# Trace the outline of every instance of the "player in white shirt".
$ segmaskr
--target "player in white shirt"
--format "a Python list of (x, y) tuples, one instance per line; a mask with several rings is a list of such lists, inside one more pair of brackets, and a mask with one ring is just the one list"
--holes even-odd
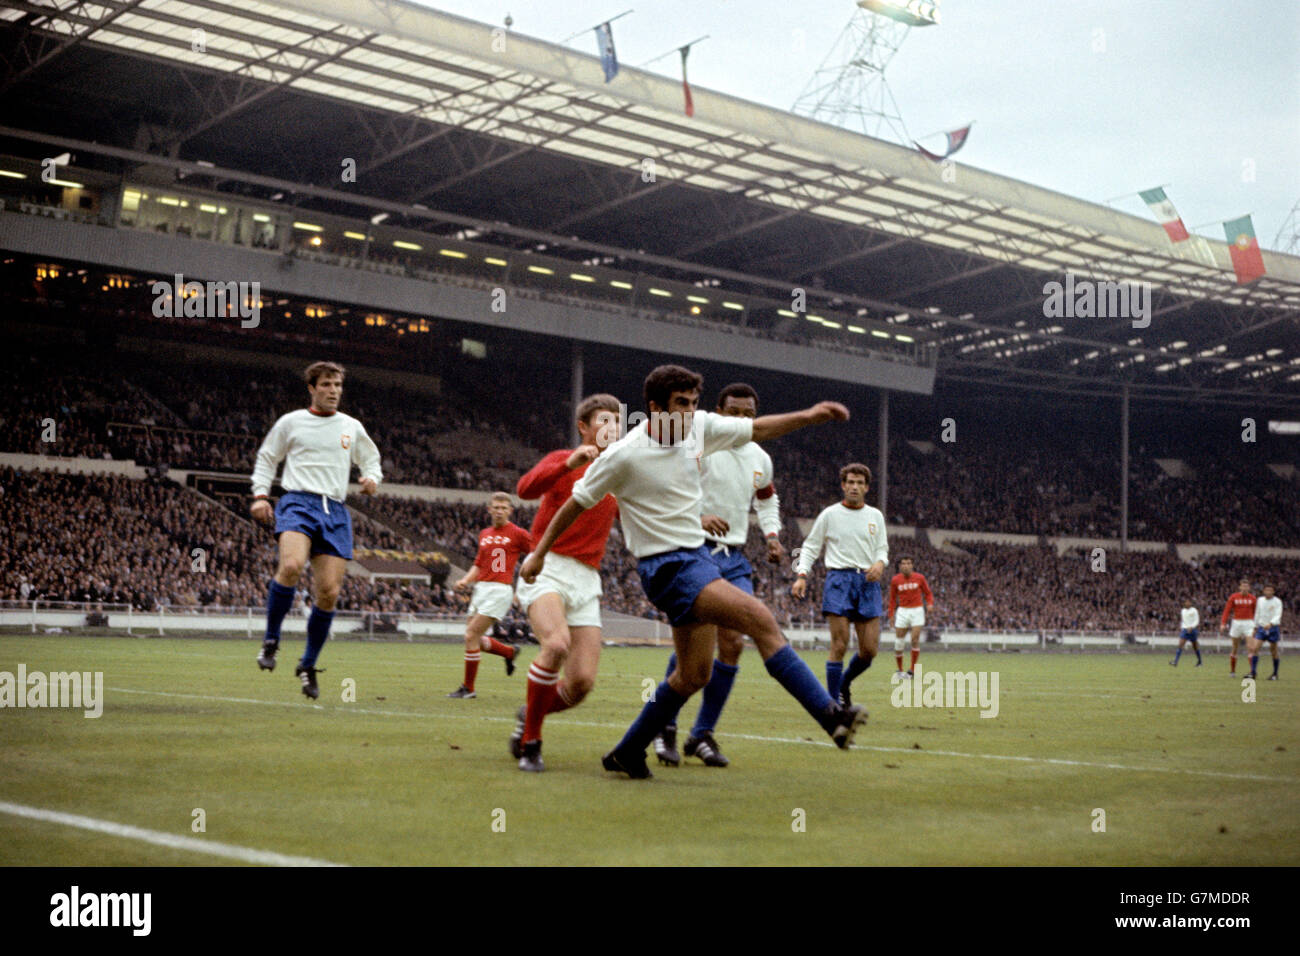
[(1273, 672), (1268, 680), (1278, 680), (1280, 628), (1283, 608), (1281, 600), (1275, 596), (1275, 588), (1271, 585), (1265, 585), (1263, 589), (1263, 597), (1257, 601), (1255, 611), (1255, 630), (1248, 642), (1251, 668), (1250, 678), (1256, 678), (1259, 645), (1266, 640), (1269, 644), (1272, 658)]
[[(338, 595), (352, 552), (352, 525), (345, 501), (351, 465), (359, 465), (361, 493), (373, 496), (382, 478), (379, 452), (360, 421), (338, 411), (345, 376), (341, 365), (317, 361), (304, 372), (311, 401), (310, 407), (291, 412), (278, 419), (259, 449), (251, 483), (255, 499), (249, 510), (255, 519), (268, 524), (274, 519), (279, 551), (277, 570), (269, 586), (266, 633), (257, 661), (261, 669), (274, 670), (282, 620), (292, 606), (295, 588), (306, 565), (310, 560), (314, 584), (313, 606), (308, 620), (306, 650), (295, 671), (306, 697), (319, 697), (316, 662), (328, 635)], [(285, 462), (281, 482), (284, 492), (273, 512), (268, 496), (280, 462)]]
[[(884, 516), (879, 510), (864, 503), (872, 479), (868, 466), (857, 462), (844, 466), (839, 473), (844, 500), (821, 511), (802, 545), (796, 567), (797, 577), (792, 587), (792, 595), (801, 600), (806, 596), (807, 574), (825, 549), (826, 578), (823, 588), (822, 610), (831, 631), (831, 645), (826, 666), (828, 692), (846, 706), (851, 704), (850, 684), (857, 675), (869, 668), (878, 650), (882, 604), (880, 582), (889, 561)], [(854, 623), (858, 639), (858, 651), (844, 670), (843, 659), (848, 647), (850, 620)]]
[[(748, 536), (750, 508), (754, 508), (766, 540), (767, 561), (779, 564), (785, 552), (779, 541), (780, 522), (779, 501), (773, 482), (771, 457), (754, 441), (740, 447), (721, 450), (703, 459), (701, 524), (706, 536), (705, 544), (724, 578), (752, 596), (753, 569), (742, 551)], [(697, 756), (709, 767), (727, 767), (729, 763), (712, 735), (737, 675), (745, 635), (721, 626), (717, 633), (718, 652), (709, 682), (703, 690), (700, 711), (683, 748), (687, 757)], [(754, 389), (745, 383), (734, 383), (721, 389), (715, 408), (719, 415), (755, 419), (759, 397)], [(677, 767), (682, 759), (676, 748), (676, 723), (668, 725), (654, 740), (654, 750), (661, 764)], [(676, 666), (676, 654), (669, 658), (667, 675), (671, 675)]]
[(678, 660), (677, 669), (657, 689), (618, 745), (601, 759), (603, 768), (639, 778), (652, 776), (645, 762), (645, 748), (675, 717), (688, 697), (709, 683), (718, 625), (751, 636), (770, 674), (795, 697), (841, 748), (847, 749), (867, 713), (860, 707), (843, 708), (831, 698), (785, 640), (770, 611), (761, 602), (724, 579), (706, 547), (700, 519), (702, 458), (716, 451), (774, 438), (809, 425), (848, 419), (848, 410), (836, 402), (823, 402), (804, 411), (749, 419), (696, 411), (702, 377), (678, 365), (658, 366), (645, 380), (645, 397), (650, 416), (634, 415), (627, 420), (630, 431), (595, 460), (546, 529), (542, 539), (521, 569), (525, 582), (534, 581), (554, 540), (585, 510), (612, 493), (617, 500), (626, 544), (638, 561), (638, 572), (648, 599), (670, 618)]
[(1180, 657), (1186, 643), (1190, 642), (1196, 654), (1198, 668), (1203, 663), (1198, 641), (1199, 612), (1191, 598), (1188, 598), (1180, 612), (1180, 637), (1174, 660), (1170, 662), (1172, 666), (1177, 666)]

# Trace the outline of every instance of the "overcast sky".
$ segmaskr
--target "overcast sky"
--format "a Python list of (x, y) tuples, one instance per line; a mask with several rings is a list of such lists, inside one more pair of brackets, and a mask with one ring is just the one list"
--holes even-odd
[[(916, 138), (976, 121), (969, 141), (957, 159), (974, 166), (1096, 202), (1162, 184), (1191, 231), (1223, 241), (1221, 220), (1252, 212), (1260, 244), (1269, 249), (1300, 194), (1300, 0), (941, 0), (942, 25), (911, 30), (886, 74), (909, 132)], [(583, 29), (632, 7), (635, 11), (613, 25), (620, 63), (636, 66), (706, 33), (711, 36), (691, 52), (691, 84), (789, 110), (856, 10), (854, 0), (414, 0), (424, 5), (496, 25), (510, 13), (514, 31), (557, 42), (582, 29), (570, 47), (595, 54), (595, 35)], [(1149, 215), (1136, 195), (1114, 202), (1117, 209)], [(676, 77), (680, 62), (675, 55), (647, 68)], [(942, 138), (923, 143), (941, 149)]]

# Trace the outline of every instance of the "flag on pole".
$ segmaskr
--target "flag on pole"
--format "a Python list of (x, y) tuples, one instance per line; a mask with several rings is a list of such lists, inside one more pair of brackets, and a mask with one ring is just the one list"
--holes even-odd
[(941, 155), (931, 152), (914, 141), (916, 148), (928, 159), (935, 162), (941, 162), (955, 153), (963, 146), (970, 132), (972, 124), (968, 125), (960, 129), (945, 133), (947, 144), (946, 152)]
[(1144, 191), (1140, 191), (1139, 195), (1162, 225), (1171, 241), (1178, 242), (1189, 239), (1189, 234), (1181, 218), (1173, 205), (1168, 199), (1163, 189), (1159, 187)]
[(680, 48), (682, 65), (682, 80), (684, 95), (684, 108), (685, 114), (689, 117), (693, 117), (694, 111), (692, 92), (687, 77), (687, 59), (690, 48), (689, 44)]
[(606, 21), (595, 28), (602, 67), (607, 84), (618, 74), (619, 67), (612, 35), (611, 23)]
[(1247, 284), (1267, 274), (1250, 215), (1224, 223), (1232, 263), (1238, 284)]

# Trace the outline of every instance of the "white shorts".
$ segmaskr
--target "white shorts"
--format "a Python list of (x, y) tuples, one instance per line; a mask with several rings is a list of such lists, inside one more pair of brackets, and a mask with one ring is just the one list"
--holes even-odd
[(898, 607), (895, 614), (894, 623), (895, 630), (902, 629), (908, 629), (919, 626), (925, 626), (925, 613), (923, 605), (914, 608)]
[(567, 555), (551, 553), (546, 556), (543, 569), (531, 585), (520, 579), (517, 592), (521, 608), (526, 612), (531, 604), (544, 594), (553, 593), (561, 598), (564, 606), (567, 624), (571, 627), (601, 627), (600, 602), (602, 589), (599, 571)]
[(506, 617), (510, 609), (513, 596), (513, 590), (510, 585), (498, 582), (479, 582), (474, 585), (468, 610), (469, 615), (479, 614), (498, 621)]
[(1255, 625), (1253, 620), (1241, 619), (1234, 619), (1231, 623), (1229, 629), (1229, 638), (1244, 638), (1253, 636), (1255, 629)]

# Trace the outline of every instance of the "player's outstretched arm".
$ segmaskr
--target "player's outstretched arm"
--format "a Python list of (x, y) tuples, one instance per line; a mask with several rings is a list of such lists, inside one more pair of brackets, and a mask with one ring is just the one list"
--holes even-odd
[(586, 509), (577, 501), (571, 497), (555, 514), (548, 525), (540, 541), (521, 567), (520, 576), (527, 583), (533, 583), (537, 575), (542, 569), (545, 556), (561, 534), (569, 528)]
[(835, 421), (847, 421), (851, 417), (848, 408), (839, 402), (824, 401), (807, 409), (796, 412), (760, 416), (753, 420), (752, 440), (758, 442), (779, 437), (805, 427)]

